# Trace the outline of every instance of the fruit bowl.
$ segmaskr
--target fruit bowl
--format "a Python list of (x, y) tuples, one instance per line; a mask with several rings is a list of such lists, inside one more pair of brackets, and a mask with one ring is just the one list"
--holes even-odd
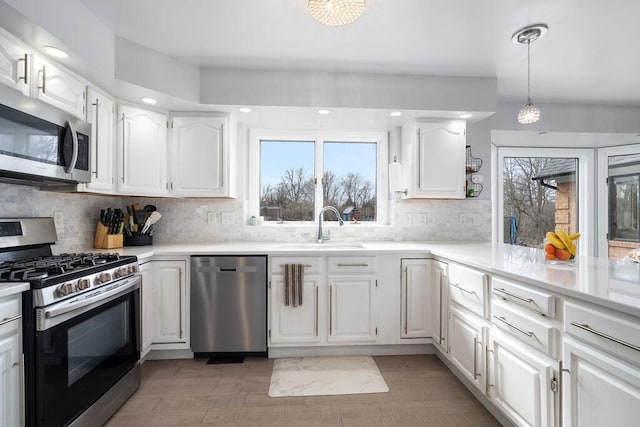
[(575, 243), (580, 236), (580, 233), (568, 234), (562, 230), (556, 230), (555, 232), (551, 231), (547, 232), (544, 241), (545, 262), (552, 264), (567, 264), (574, 263), (577, 252), (577, 248)]

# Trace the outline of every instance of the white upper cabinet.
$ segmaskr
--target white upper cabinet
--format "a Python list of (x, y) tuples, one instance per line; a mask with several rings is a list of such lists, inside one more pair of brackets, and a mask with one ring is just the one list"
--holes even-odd
[(465, 162), (466, 126), (464, 121), (456, 120), (447, 121), (408, 123), (403, 126), (403, 148), (405, 168), (404, 178), (408, 188), (407, 198), (439, 198), (460, 199), (465, 198)]
[(162, 196), (167, 194), (168, 184), (166, 177), (167, 127), (166, 115), (139, 108), (123, 105), (118, 105), (118, 152), (117, 156), (118, 168), (117, 191), (121, 194), (156, 196)]
[(79, 191), (92, 191), (104, 193), (113, 193), (115, 185), (113, 173), (114, 169), (114, 121), (115, 113), (113, 100), (109, 97), (98, 91), (92, 88), (88, 88), (87, 93), (87, 121), (92, 124), (91, 137), (91, 182), (79, 186)]
[(85, 109), (86, 85), (84, 81), (70, 72), (52, 63), (37, 55), (32, 55), (32, 69), (31, 96), (85, 120)]
[(231, 157), (229, 140), (228, 121), (227, 117), (185, 116), (174, 116), (171, 121), (170, 174), (169, 187), (171, 195), (190, 197), (233, 197), (230, 176), (230, 165)]
[(9, 36), (0, 31), (0, 83), (16, 89), (28, 96), (29, 94), (29, 87), (30, 71), (29, 66), (31, 59), (29, 50)]

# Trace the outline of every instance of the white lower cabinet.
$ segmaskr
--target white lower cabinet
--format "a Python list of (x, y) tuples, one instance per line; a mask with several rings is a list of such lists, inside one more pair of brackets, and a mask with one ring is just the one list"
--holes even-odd
[(458, 368), (460, 372), (482, 391), (484, 392), (486, 388), (485, 349), (486, 323), (474, 316), (464, 313), (455, 307), (451, 307), (449, 312), (448, 347), (448, 356), (450, 361)]
[[(159, 344), (188, 344), (186, 316), (187, 310), (186, 261), (153, 261), (153, 275), (151, 303), (152, 311), (151, 317), (152, 345)], [(181, 349), (184, 345), (176, 347)]]
[(376, 342), (376, 327), (374, 313), (374, 298), (376, 282), (375, 276), (357, 276), (328, 276), (329, 300), (329, 330), (327, 341), (346, 343), (365, 342), (372, 343)]
[(155, 312), (153, 305), (153, 281), (154, 279), (153, 262), (147, 262), (140, 265), (139, 270), (142, 276), (141, 291), (141, 357), (144, 357), (149, 351), (154, 335), (154, 321), (153, 316)]
[(402, 277), (401, 282), (401, 338), (405, 339), (416, 338), (426, 338), (431, 336), (432, 328), (432, 314), (430, 308), (431, 294), (430, 283), (430, 262), (426, 259), (401, 259), (401, 266)]
[(554, 371), (554, 361), (523, 345), (513, 338), (508, 336), (493, 328), (490, 332), (490, 340), (487, 356), (488, 377), (487, 394), (491, 402), (518, 426), (545, 427), (551, 427), (555, 425), (555, 404), (557, 384)]
[(438, 347), (440, 351), (446, 354), (448, 351), (447, 338), (448, 320), (449, 300), (448, 296), (447, 269), (447, 264), (436, 260), (431, 260), (431, 280), (433, 308), (433, 329), (432, 336), (434, 344)]
[(285, 289), (283, 276), (273, 276), (271, 280), (270, 305), (272, 307), (271, 318), (270, 340), (272, 344), (285, 344), (289, 343), (300, 344), (316, 344), (320, 342), (320, 320), (319, 315), (321, 278), (315, 275), (311, 276), (305, 275), (303, 287), (303, 304), (298, 306), (285, 305)]
[(18, 294), (0, 298), (0, 423), (0, 427), (13, 427), (23, 425), (23, 398), (24, 392), (23, 388), (22, 347), (21, 296)]
[(570, 427), (598, 427), (605, 426), (628, 427), (637, 426), (640, 420), (640, 371), (637, 365), (633, 365), (615, 356), (604, 353), (589, 345), (584, 344), (570, 338), (565, 338), (563, 342), (563, 360), (564, 364), (563, 381), (563, 426)]

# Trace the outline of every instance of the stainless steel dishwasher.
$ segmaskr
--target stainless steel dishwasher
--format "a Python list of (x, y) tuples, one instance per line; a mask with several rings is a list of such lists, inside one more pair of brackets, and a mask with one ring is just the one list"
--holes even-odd
[(267, 321), (267, 256), (191, 256), (191, 305), (190, 309), (191, 341), (192, 352), (196, 353), (266, 353)]

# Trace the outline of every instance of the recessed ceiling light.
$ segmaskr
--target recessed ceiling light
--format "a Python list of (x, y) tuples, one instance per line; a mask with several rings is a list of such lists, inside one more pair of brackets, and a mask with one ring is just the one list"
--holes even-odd
[(157, 102), (154, 98), (148, 97), (144, 97), (140, 99), (142, 100), (141, 101), (147, 104), (153, 105), (157, 103)]
[(53, 46), (44, 45), (43, 48), (47, 54), (57, 58), (67, 58), (69, 57), (68, 53), (61, 49)]
[(330, 111), (325, 109), (320, 109), (322, 110), (318, 110), (317, 113), (321, 115), (325, 115), (330, 114)]
[(473, 116), (472, 115), (471, 113), (462, 113), (464, 114), (460, 114), (459, 118), (463, 119), (467, 119)]
[(241, 107), (240, 109), (239, 107), (239, 111), (243, 113), (248, 113), (252, 111), (251, 108), (245, 107)]
[(396, 111), (392, 112), (390, 114), (391, 117), (398, 117), (402, 115), (402, 112)]

